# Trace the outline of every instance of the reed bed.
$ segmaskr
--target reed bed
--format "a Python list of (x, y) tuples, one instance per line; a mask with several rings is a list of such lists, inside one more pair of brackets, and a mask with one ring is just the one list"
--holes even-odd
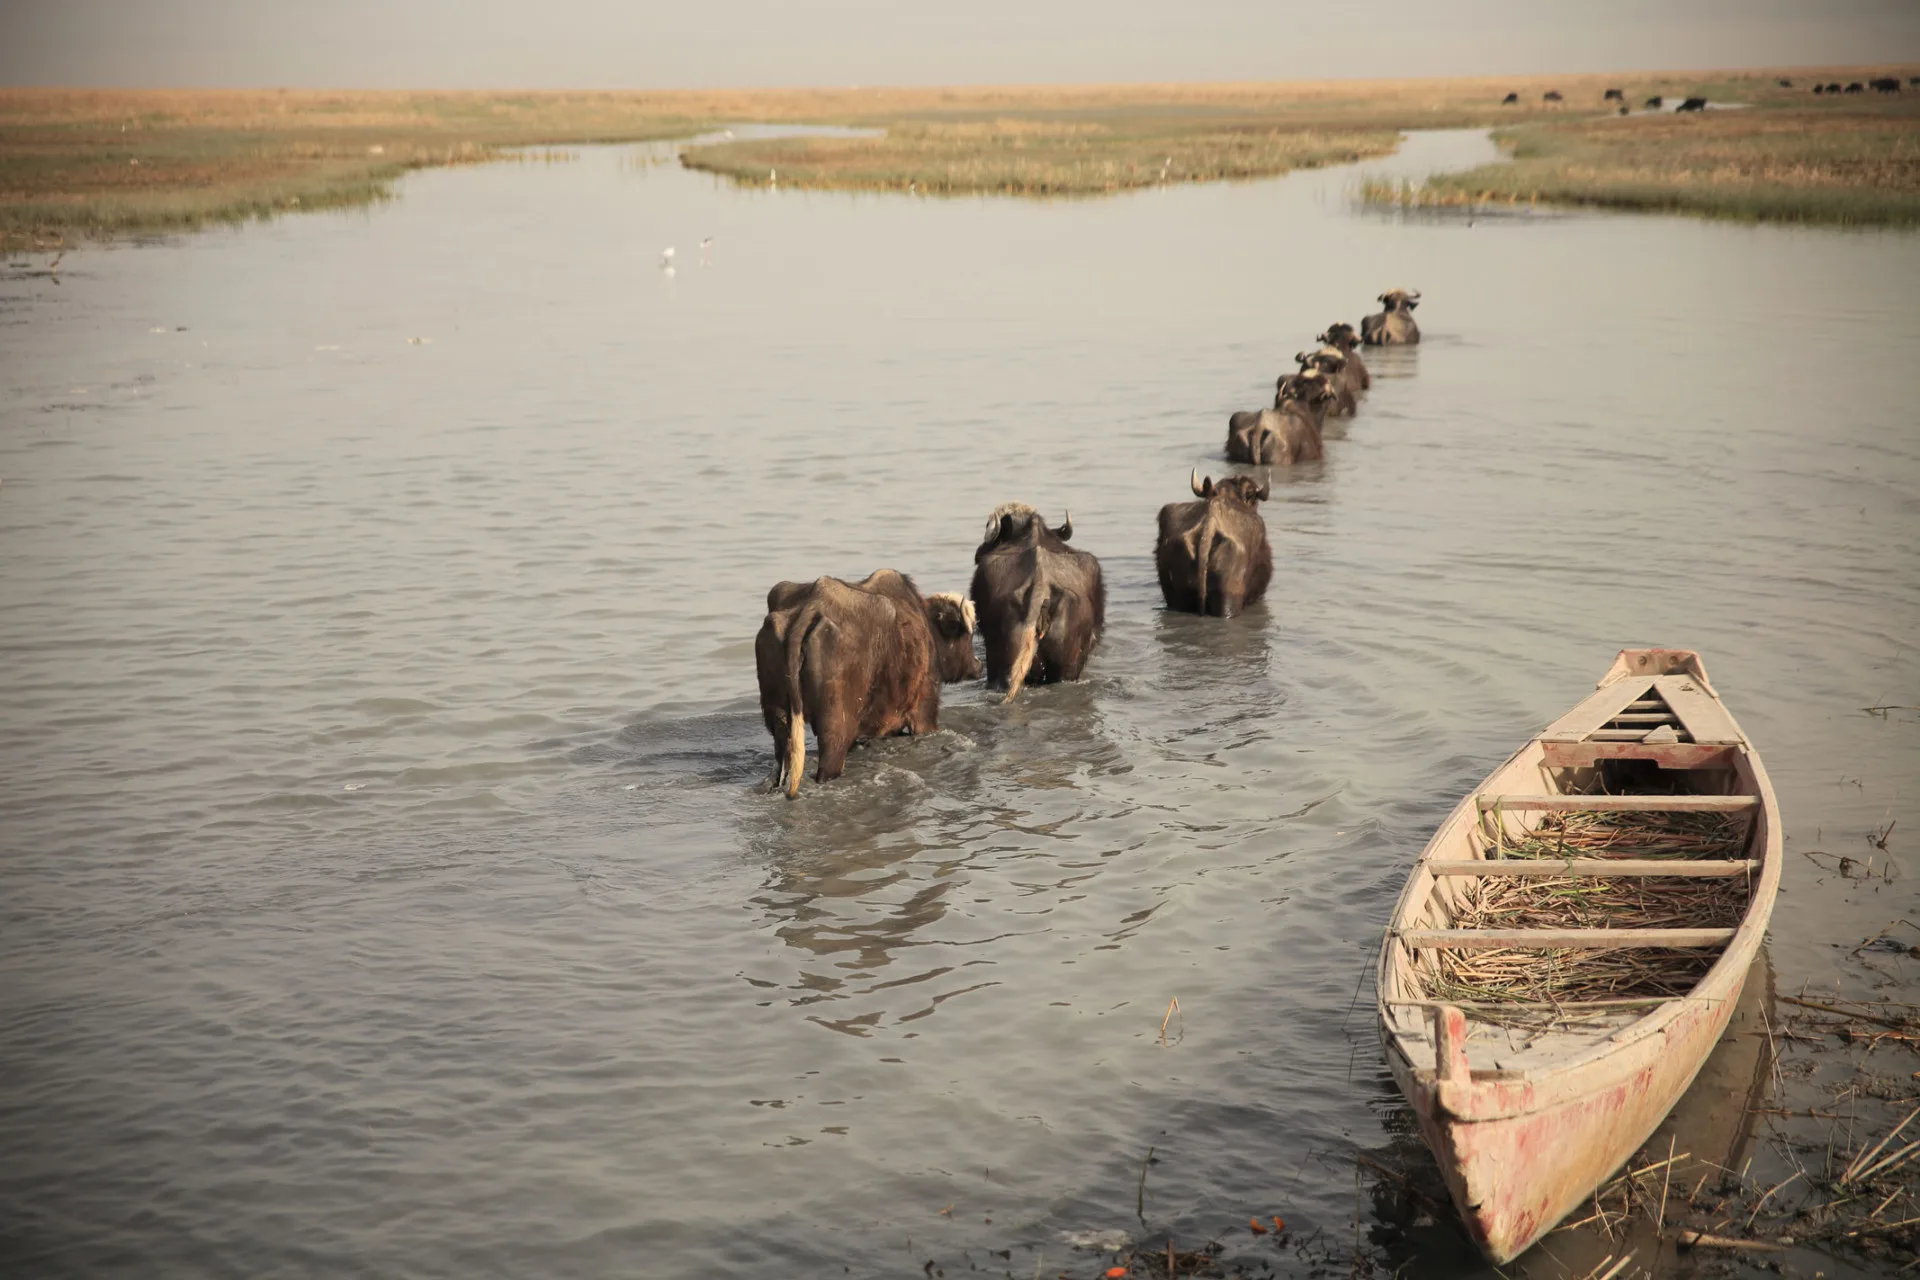
[(1718, 110), (1684, 116), (1661, 113), (1561, 121), (1515, 128), (1499, 136), (1513, 152), (1513, 161), (1432, 178), (1421, 184), (1375, 182), (1361, 189), (1363, 202), (1398, 209), (1494, 208), (1504, 205), (1580, 205), (1638, 211), (1681, 212), (1728, 219), (1836, 223), (1844, 225), (1908, 225), (1920, 223), (1920, 106), (1902, 96), (1891, 100), (1766, 102), (1746, 110)]
[[(1465, 887), (1450, 924), (1473, 929), (1721, 928), (1737, 926), (1747, 909), (1748, 887), (1742, 878), (1618, 877), (1569, 876), (1530, 880), (1484, 879)], [(1716, 953), (1675, 949), (1440, 950), (1427, 980), (1429, 998), (1476, 1004), (1550, 1004), (1679, 996), (1690, 990), (1715, 962)], [(1709, 859), (1737, 857), (1745, 845), (1748, 818), (1741, 814), (1644, 812), (1610, 813), (1547, 814), (1537, 826), (1521, 835), (1502, 834), (1499, 851), (1507, 858), (1561, 858)], [(1489, 814), (1487, 833), (1498, 831), (1499, 814)]]

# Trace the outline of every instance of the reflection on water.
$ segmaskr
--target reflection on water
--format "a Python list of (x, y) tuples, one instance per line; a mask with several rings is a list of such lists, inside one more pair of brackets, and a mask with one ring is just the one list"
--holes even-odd
[[(1769, 762), (1791, 830), (1844, 844), (1909, 813), (1920, 722), (1858, 714), (1916, 681), (1920, 460), (1910, 428), (1918, 241), (1903, 237), (1587, 216), (1459, 222), (1356, 214), (1357, 177), (1477, 164), (1491, 146), (1479, 134), (1419, 136), (1393, 158), (1287, 179), (1051, 203), (766, 191), (591, 147), (574, 164), (418, 173), (389, 205), (68, 256), (59, 288), (30, 271), (0, 277), (0, 646), (11, 677), (0, 691), (0, 1065), (11, 1123), (0, 1128), (0, 1265), (41, 1275), (310, 1271), (339, 1256), (367, 1271), (562, 1274), (899, 1274), (987, 1259), (1017, 1274), (1105, 1269), (1068, 1243), (1118, 1232), (1202, 1240), (1259, 1211), (1351, 1239), (1353, 1155), (1380, 1143), (1380, 1073), (1362, 979), (1408, 862), (1459, 793), (1581, 691), (1621, 644), (1692, 644)], [(897, 566), (929, 591), (965, 588), (982, 513), (1009, 499), (1075, 512), (1076, 542), (1104, 560), (1111, 625), (1082, 683), (1032, 689), (1004, 708), (976, 685), (948, 689), (939, 734), (857, 748), (842, 781), (773, 798), (750, 649), (770, 583)], [(1155, 512), (1220, 462), (1227, 415), (1262, 403), (1311, 336), (1397, 285), (1424, 290), (1422, 347), (1368, 352), (1375, 388), (1312, 467), (1271, 469), (1275, 582), (1262, 606), (1228, 622), (1164, 614), (1151, 558)], [(1770, 945), (1782, 972), (1821, 978), (1855, 921), (1791, 869)], [(1845, 399), (1779, 369), (1847, 368)], [(1874, 921), (1914, 911), (1900, 880), (1882, 886)]]

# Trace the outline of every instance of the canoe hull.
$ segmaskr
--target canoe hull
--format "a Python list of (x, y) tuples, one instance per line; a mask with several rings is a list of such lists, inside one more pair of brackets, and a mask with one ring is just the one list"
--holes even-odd
[(1745, 970), (1722, 997), (1690, 1000), (1662, 1035), (1649, 1036), (1608, 1062), (1608, 1079), (1583, 1093), (1554, 1099), (1529, 1082), (1440, 1082), (1431, 1069), (1415, 1069), (1396, 1053), (1387, 1053), (1390, 1067), (1443, 1174), (1468, 1233), (1496, 1266), (1516, 1258), (1555, 1226), (1633, 1155), (1665, 1118), (1690, 1085), (1725, 1030), (1741, 993)]
[[(1412, 868), (1380, 951), (1375, 988), (1386, 1060), (1443, 1174), (1468, 1234), (1496, 1265), (1514, 1259), (1583, 1203), (1652, 1135), (1698, 1074), (1724, 1034), (1763, 941), (1781, 872), (1782, 840), (1777, 801), (1760, 759), (1714, 693), (1697, 654), (1679, 650), (1623, 650), (1594, 692), (1513, 755), (1454, 807)], [(1432, 950), (1487, 944), (1498, 934), (1521, 931), (1532, 938), (1496, 944), (1578, 952), (1580, 929), (1458, 930), (1448, 928), (1471, 862), (1505, 858), (1500, 837), (1488, 843), (1484, 808), (1496, 832), (1550, 809), (1566, 809), (1568, 796), (1607, 788), (1594, 772), (1596, 760), (1564, 758), (1568, 751), (1639, 760), (1662, 771), (1686, 771), (1679, 795), (1746, 800), (1714, 807), (1753, 813), (1743, 849), (1748, 898), (1744, 915), (1697, 983), (1624, 1023), (1601, 1013), (1581, 1031), (1567, 1025), (1519, 1046), (1472, 1034), (1469, 1008), (1434, 997), (1426, 978)], [(1675, 943), (1646, 929), (1616, 945), (1657, 949), (1679, 945), (1707, 954), (1707, 942)], [(1614, 790), (1611, 796), (1647, 795), (1649, 810), (1672, 791), (1663, 785), (1643, 792)], [(1676, 860), (1675, 875), (1695, 874), (1703, 862)], [(1680, 749), (1709, 756), (1675, 758)], [(1612, 800), (1595, 807), (1625, 809)]]

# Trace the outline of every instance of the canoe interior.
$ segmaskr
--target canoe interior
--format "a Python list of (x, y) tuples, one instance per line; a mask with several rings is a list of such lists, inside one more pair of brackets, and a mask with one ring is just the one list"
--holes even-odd
[[(1540, 927), (1738, 927), (1753, 901), (1754, 869), (1726, 876), (1541, 877), (1516, 885), (1481, 877), (1430, 874), (1424, 863), (1563, 850), (1562, 857), (1608, 860), (1754, 863), (1766, 817), (1759, 809), (1721, 813), (1660, 815), (1572, 813), (1505, 807), (1456, 815), (1423, 863), (1395, 922), (1396, 932), (1485, 925), (1482, 902), (1494, 892), (1540, 904), (1525, 917)], [(1477, 1077), (1555, 1068), (1586, 1050), (1603, 1048), (1628, 1026), (1655, 1014), (1663, 1000), (1689, 995), (1726, 949), (1726, 944), (1704, 948), (1655, 948), (1608, 953), (1576, 948), (1461, 953), (1397, 948), (1383, 1007), (1389, 1030), (1413, 1066), (1436, 1066), (1430, 1011), (1435, 1003), (1455, 1003), (1467, 1014), (1467, 1061)], [(1589, 766), (1555, 767), (1535, 742), (1481, 786), (1480, 794), (1752, 796), (1741, 756), (1709, 768), (1670, 769), (1646, 760), (1603, 760)], [(1449, 977), (1448, 969), (1512, 975), (1535, 969), (1551, 976), (1537, 983), (1489, 981), (1485, 990)], [(1559, 837), (1570, 824), (1602, 846), (1564, 845)], [(1612, 912), (1587, 906), (1595, 898), (1642, 905)], [(1706, 839), (1689, 840), (1688, 830), (1704, 831)], [(1667, 898), (1684, 899), (1669, 911)]]

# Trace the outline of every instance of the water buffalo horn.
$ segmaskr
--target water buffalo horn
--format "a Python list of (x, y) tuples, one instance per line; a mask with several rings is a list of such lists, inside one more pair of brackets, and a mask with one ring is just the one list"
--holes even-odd
[(1205, 490), (1197, 474), (1197, 467), (1192, 472), (1190, 479), (1191, 488), (1194, 495), (1202, 497), (1206, 496)]
[(1263, 502), (1269, 499), (1271, 487), (1271, 482), (1269, 478), (1261, 487), (1258, 492), (1259, 499)]
[(1064, 521), (1055, 529), (1056, 536), (1063, 542), (1070, 540), (1072, 535), (1072, 524), (1070, 508), (1065, 513)]

